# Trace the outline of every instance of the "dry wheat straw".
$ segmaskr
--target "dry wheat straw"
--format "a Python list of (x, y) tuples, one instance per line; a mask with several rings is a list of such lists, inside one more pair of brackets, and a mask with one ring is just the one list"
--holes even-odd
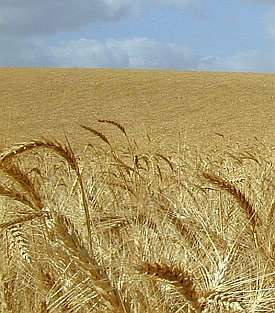
[(174, 168), (172, 162), (166, 157), (162, 154), (158, 153), (156, 153), (155, 156), (158, 157), (166, 162), (170, 168), (172, 172), (174, 172)]
[(43, 140), (35, 140), (29, 143), (23, 144), (18, 147), (14, 148), (0, 156), (0, 163), (7, 162), (11, 160), (11, 158), (25, 152), (30, 151), (36, 148), (45, 148), (49, 149), (57, 154), (66, 160), (70, 166), (75, 172), (77, 176), (81, 191), (82, 198), (86, 219), (86, 225), (89, 238), (90, 246), (92, 241), (91, 236), (92, 236), (91, 227), (91, 221), (90, 214), (87, 201), (83, 182), (81, 173), (74, 153), (67, 139), (67, 145), (65, 146), (56, 141), (51, 141), (47, 139)]
[(92, 253), (87, 251), (78, 232), (72, 222), (64, 215), (60, 213), (55, 213), (55, 220), (56, 234), (55, 232), (56, 239), (60, 241), (61, 247), (65, 247), (65, 251), (69, 251), (70, 255), (79, 265), (91, 278), (93, 280), (95, 289), (102, 297), (106, 302), (106, 304), (111, 311), (115, 313), (127, 313), (127, 305), (123, 303), (118, 290), (114, 287), (109, 279), (107, 274), (104, 268), (100, 265), (98, 263), (94, 257), (89, 254)]
[[(140, 282), (141, 288), (134, 289), (135, 283), (129, 280), (125, 285), (123, 273), (118, 279), (122, 286), (109, 274), (106, 267), (97, 260), (98, 253), (104, 260), (103, 247), (98, 251), (87, 248), (83, 238), (72, 222), (65, 214), (51, 210), (52, 226), (47, 234), (39, 229), (38, 234), (35, 232), (37, 225), (33, 224), (33, 244), (32, 249), (22, 226), (26, 222), (43, 216), (43, 204), (36, 185), (19, 166), (12, 163), (21, 154), (37, 148), (49, 149), (64, 158), (76, 173), (82, 195), (86, 216), (86, 223), (90, 226), (89, 210), (85, 194), (84, 182), (74, 153), (68, 142), (66, 146), (54, 141), (42, 140), (20, 145), (0, 155), (0, 168), (20, 188), (20, 192), (4, 185), (0, 187), (0, 195), (19, 202), (33, 209), (37, 213), (27, 212), (22, 216), (0, 224), (0, 230), (6, 229), (10, 232), (23, 260), (31, 265), (29, 273), (25, 273), (24, 279), (33, 279), (31, 292), (36, 291), (36, 296), (32, 300), (21, 299), (26, 293), (18, 290), (23, 286), (17, 282), (23, 276), (18, 276), (18, 269), (8, 268), (9, 282), (5, 284), (7, 303), (12, 312), (27, 312), (40, 307), (40, 313), (73, 312), (100, 312), (102, 302), (107, 310), (103, 312), (121, 313), (186, 312), (186, 302), (192, 311), (207, 313), (228, 312), (267, 312), (265, 303), (256, 308), (246, 302), (246, 308), (243, 300), (249, 292), (257, 296), (258, 290), (251, 282), (251, 276), (259, 261), (257, 249), (251, 251), (250, 263), (242, 264), (233, 264), (229, 259), (229, 254), (223, 259), (216, 260), (209, 250), (208, 261), (201, 260), (199, 270), (209, 273), (208, 262), (215, 262), (216, 271), (212, 276), (212, 282), (208, 281), (210, 291), (198, 290), (198, 286), (207, 285), (207, 277), (202, 273), (200, 279), (195, 279), (194, 274), (179, 267), (153, 262), (145, 262), (137, 267), (140, 273), (158, 278), (154, 280)], [(112, 161), (119, 174), (114, 173), (114, 177), (119, 181), (112, 185), (120, 190), (110, 188), (116, 200), (113, 204), (113, 210), (131, 207), (132, 203), (123, 206), (117, 199), (125, 198), (125, 189), (138, 198), (138, 193), (144, 190), (147, 197), (148, 185), (144, 185), (149, 180), (156, 180), (158, 185), (160, 210), (187, 240), (190, 247), (186, 254), (192, 249), (200, 249), (197, 238), (201, 227), (193, 214), (183, 219), (168, 202), (163, 200), (162, 187), (172, 190), (173, 186), (166, 186), (165, 174), (160, 165), (160, 160), (165, 161), (173, 173), (175, 171), (173, 163), (167, 158), (158, 153), (152, 156), (132, 154), (132, 163), (129, 165), (120, 158), (107, 137), (101, 133), (86, 126), (81, 126), (108, 144), (111, 148)], [(230, 182), (214, 174), (202, 173), (205, 178), (229, 193), (236, 199), (243, 210), (254, 232), (262, 221), (245, 194)], [(144, 213), (129, 217), (123, 216), (112, 216), (102, 217), (100, 211), (98, 218), (93, 218), (94, 224), (98, 223), (99, 230), (105, 226), (111, 230), (132, 225), (146, 227), (156, 231), (158, 225)], [(47, 248), (53, 249), (45, 269), (38, 263), (43, 252), (35, 242), (41, 234), (47, 237)], [(231, 282), (232, 275), (240, 275), (245, 266), (250, 270), (244, 282), (247, 286), (241, 291), (222, 291), (224, 286), (239, 286), (238, 282)], [(124, 256), (132, 250), (123, 247), (123, 255), (116, 251), (114, 264), (121, 264), (124, 270), (133, 259), (131, 255)], [(167, 284), (159, 284), (158, 279), (172, 285), (182, 297), (180, 305), (172, 298), (175, 293), (165, 294), (170, 292), (171, 288), (167, 288)], [(266, 214), (269, 231), (273, 231), (274, 202)], [(123, 132), (129, 142), (125, 128), (118, 123), (108, 120), (99, 120), (99, 122), (113, 125)], [(134, 237), (138, 233), (127, 231), (133, 242), (143, 242), (143, 237)], [(264, 287), (269, 293), (273, 292), (274, 280), (269, 279)], [(213, 237), (209, 236), (204, 240), (220, 240), (215, 231), (207, 229), (207, 235), (213, 231)], [(162, 295), (154, 291), (154, 286), (158, 285), (163, 286)], [(99, 166), (102, 171), (104, 164), (99, 154)], [(271, 257), (274, 257), (274, 243), (268, 242), (272, 247)], [(70, 279), (73, 287), (65, 289)], [(246, 252), (239, 249), (241, 259)], [(88, 227), (88, 233), (91, 244), (91, 231)], [(166, 306), (161, 307), (161, 296)], [(189, 192), (188, 186), (179, 185)], [(190, 267), (196, 269), (192, 259)], [(153, 257), (148, 248), (148, 258)], [(162, 238), (172, 238), (165, 234)], [(275, 311), (273, 305), (269, 312)], [(134, 197), (127, 197), (131, 202)], [(86, 307), (82, 299), (88, 303)], [(132, 291), (127, 292), (128, 286)], [(144, 168), (140, 164), (143, 160)], [(99, 239), (105, 243), (103, 237)], [(21, 304), (25, 301), (25, 307)], [(224, 249), (222, 245), (218, 248)]]

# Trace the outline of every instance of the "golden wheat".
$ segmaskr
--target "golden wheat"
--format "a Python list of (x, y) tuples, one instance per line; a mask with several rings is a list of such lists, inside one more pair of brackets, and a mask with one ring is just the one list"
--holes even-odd
[[(274, 212), (274, 195), (268, 185), (274, 164), (270, 160), (269, 167), (265, 166), (268, 156), (262, 146), (262, 155), (249, 152), (242, 161), (237, 154), (233, 159), (228, 153), (193, 155), (186, 150), (185, 155), (168, 156), (158, 150), (151, 153), (140, 148), (130, 139), (123, 125), (110, 120), (99, 120), (101, 124), (115, 126), (127, 140), (128, 147), (117, 145), (101, 132), (88, 127), (83, 127), (105, 143), (105, 147), (93, 145), (81, 157), (77, 157), (67, 141), (65, 145), (48, 139), (37, 140), (7, 149), (0, 157), (1, 185), (0, 189), (1, 217), (0, 230), (1, 246), (0, 283), (2, 303), (0, 309), (4, 312), (56, 313), (67, 312), (123, 313), (220, 312), (273, 312), (275, 308), (274, 295), (274, 252), (275, 243), (273, 218)], [(233, 174), (237, 180), (240, 172), (244, 173), (240, 181), (247, 187), (243, 189), (231, 182)], [(257, 182), (252, 188), (245, 172), (255, 173), (253, 177)], [(257, 186), (257, 199), (252, 201), (243, 190), (250, 190), (252, 195)], [(256, 246), (251, 239), (251, 228), (257, 241)], [(208, 188), (205, 180), (220, 188)], [(212, 174), (226, 165), (219, 175)]]

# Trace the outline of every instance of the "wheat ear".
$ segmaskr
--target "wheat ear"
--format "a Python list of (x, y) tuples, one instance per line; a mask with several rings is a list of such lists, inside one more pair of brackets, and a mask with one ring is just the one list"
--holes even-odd
[(246, 312), (244, 305), (241, 298), (233, 295), (228, 295), (221, 293), (213, 293), (204, 300), (202, 304), (203, 309), (202, 313), (212, 313), (213, 311), (224, 312)]
[(37, 218), (43, 217), (43, 213), (39, 212), (40, 213), (24, 213), (24, 216), (22, 217), (16, 218), (6, 222), (0, 224), (0, 231), (2, 231), (15, 225), (25, 223), (23, 222), (31, 221)]
[(252, 228), (253, 232), (255, 232), (255, 228), (262, 225), (262, 222), (259, 216), (250, 202), (242, 191), (241, 191), (235, 186), (234, 185), (223, 178), (214, 174), (205, 172), (204, 171), (203, 176), (205, 178), (216, 185), (230, 193), (238, 202), (246, 214), (247, 218), (249, 221)]
[(7, 187), (5, 186), (1, 186), (0, 184), (0, 196), (3, 196), (19, 202), (27, 206), (28, 206), (34, 210), (36, 210), (36, 208), (28, 198), (23, 194)]
[(152, 263), (148, 262), (144, 262), (143, 264), (137, 267), (137, 269), (140, 273), (144, 273), (148, 275), (151, 275), (170, 282), (185, 299), (190, 303), (192, 307), (195, 312), (201, 312), (200, 295), (196, 290), (195, 285), (195, 280), (192, 274), (179, 268), (175, 266), (171, 266), (164, 264), (160, 264), (156, 262)]
[(27, 192), (28, 195), (30, 196), (38, 210), (42, 210), (43, 206), (42, 200), (34, 184), (29, 178), (26, 173), (25, 173), (15, 164), (13, 164), (9, 162), (3, 162), (1, 163), (0, 164), (0, 169), (6, 174), (14, 181), (21, 186), (22, 189)]

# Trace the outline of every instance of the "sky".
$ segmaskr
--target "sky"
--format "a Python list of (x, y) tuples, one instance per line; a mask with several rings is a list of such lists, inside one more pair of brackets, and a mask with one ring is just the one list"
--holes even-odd
[(204, 71), (275, 72), (275, 0), (23, 0), (0, 0), (0, 67), (74, 67), (148, 69), (166, 69)]

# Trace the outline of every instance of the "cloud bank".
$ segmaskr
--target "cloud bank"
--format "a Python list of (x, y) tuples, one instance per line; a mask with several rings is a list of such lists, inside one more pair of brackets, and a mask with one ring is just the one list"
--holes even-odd
[(32, 0), (2, 0), (0, 6), (0, 32), (11, 35), (19, 36), (42, 35), (76, 30), (88, 24), (99, 20), (106, 21), (110, 21), (118, 19), (129, 13), (133, 7), (130, 0), (46, 0), (42, 1)]
[[(273, 54), (255, 50), (243, 51), (224, 57), (214, 55), (208, 56), (200, 56), (193, 52), (191, 48), (185, 45), (159, 41), (152, 38), (140, 37), (125, 39), (108, 39), (103, 41), (86, 38), (75, 40), (69, 40), (55, 44), (50, 44), (50, 36), (59, 33), (76, 31), (90, 24), (100, 21), (105, 23), (114, 22), (124, 17), (158, 7), (171, 7), (182, 10), (186, 8), (201, 9), (203, 1), (199, 0), (65, 0), (46, 0), (42, 1), (32, 0), (1, 0), (0, 5), (0, 66), (20, 66), (31, 67), (35, 66), (74, 67), (152, 68), (157, 68), (187, 70), (230, 71), (261, 71), (270, 72), (275, 71), (275, 60)], [(263, 0), (252, 0), (256, 2), (260, 2), (272, 5), (269, 11), (267, 20), (268, 30), (275, 37), (275, 1)]]
[(216, 56), (200, 56), (195, 53), (188, 47), (184, 45), (158, 41), (154, 39), (144, 37), (121, 40), (110, 39), (105, 41), (101, 41), (90, 39), (82, 39), (71, 41), (66, 41), (57, 45), (51, 45), (46, 44), (42, 41), (37, 41), (31, 40), (27, 41), (21, 40), (14, 42), (6, 38), (6, 43), (0, 51), (0, 64), (4, 64), (7, 66), (38, 66), (43, 67), (47, 66), (60, 67), (96, 67), (101, 68), (160, 69), (194, 70), (209, 71), (230, 71), (253, 72), (275, 72), (275, 62), (273, 54), (255, 50), (238, 52), (238, 53), (224, 57)]

